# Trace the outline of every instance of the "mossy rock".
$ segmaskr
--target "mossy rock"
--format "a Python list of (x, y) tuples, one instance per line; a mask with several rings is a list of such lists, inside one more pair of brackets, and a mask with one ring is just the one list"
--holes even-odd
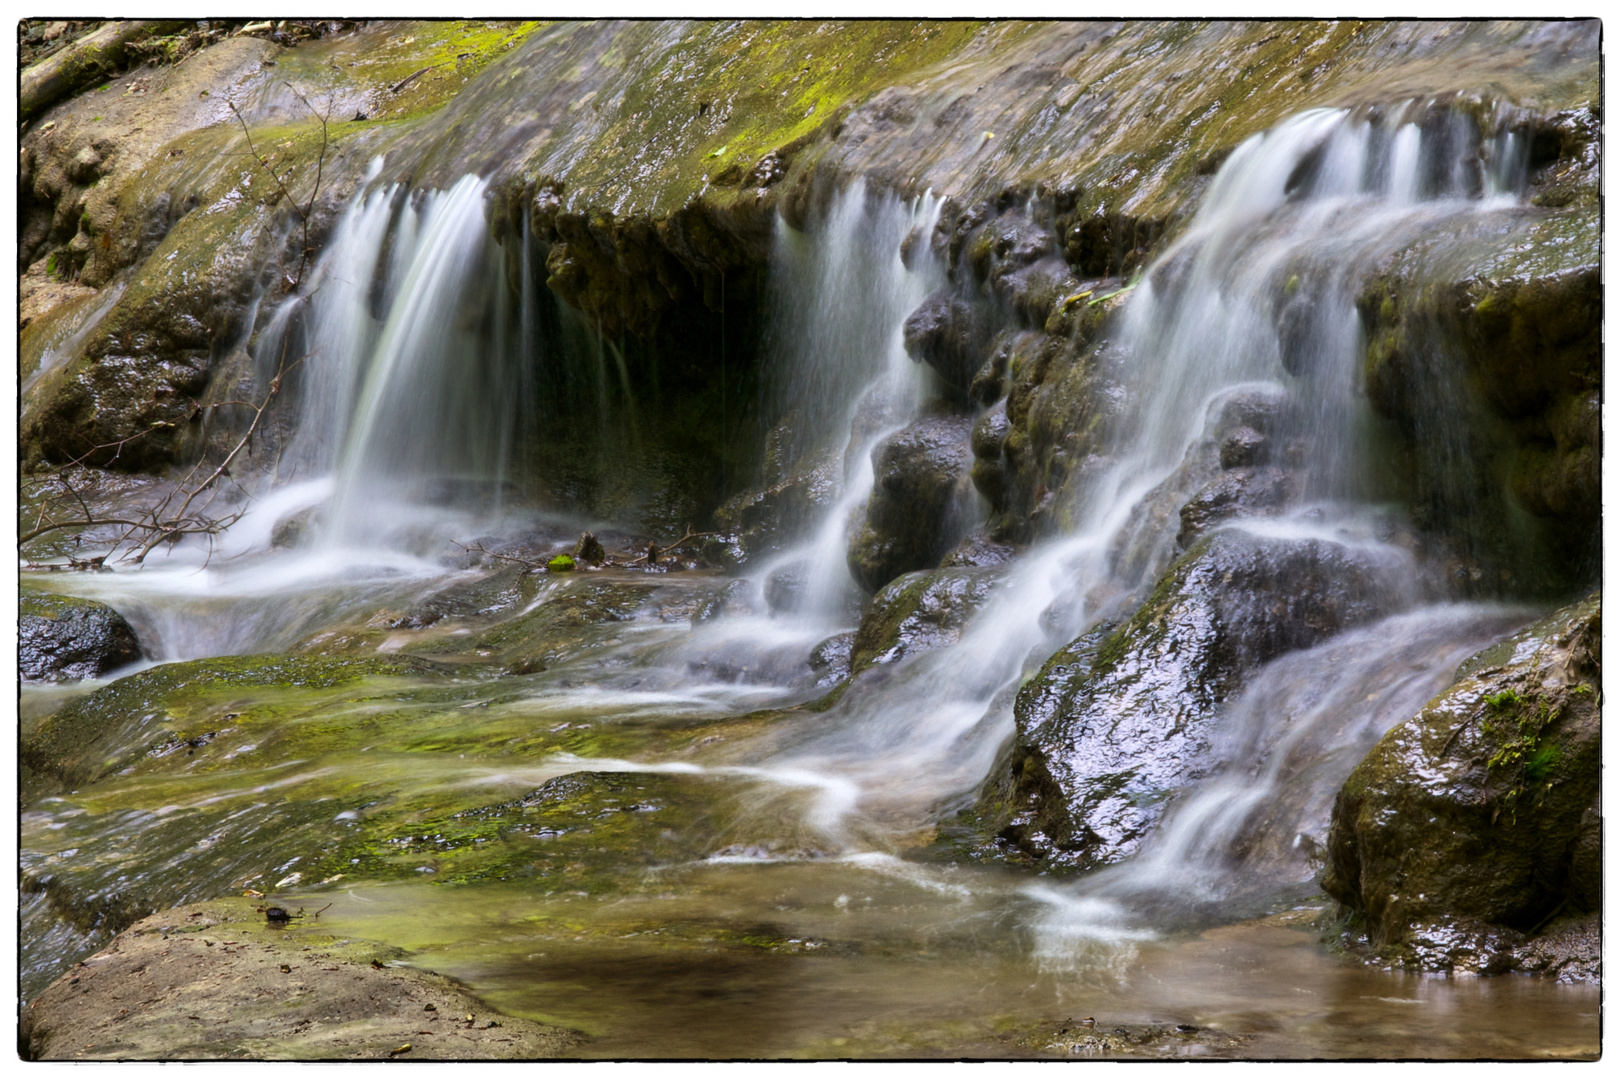
[(1419, 968), (1450, 968), (1462, 962), (1445, 944), (1468, 938), (1477, 923), (1500, 932), (1532, 933), (1558, 914), (1596, 911), (1601, 898), (1598, 803), (1601, 737), (1601, 598), (1597, 596), (1558, 611), (1461, 665), (1458, 681), (1411, 719), (1390, 730), (1347, 780), (1335, 802), (1323, 888), (1364, 920), (1371, 945), (1381, 956)]
[(320, 691), (373, 678), (418, 676), (445, 672), (443, 667), (417, 658), (353, 659), (302, 656), (270, 655), (216, 658), (163, 665), (123, 678), (84, 698), (73, 701), (23, 734), (19, 750), (21, 761), (37, 774), (72, 788), (121, 769), (150, 746), (178, 736), (199, 737), (202, 731), (193, 730), (215, 715), (217, 706), (260, 688), (272, 687), (286, 691)]
[(57, 681), (95, 677), (141, 659), (142, 652), (136, 633), (123, 616), (107, 605), (97, 601), (54, 594), (28, 594), (20, 599), (18, 614), (18, 665), (24, 680)]
[(852, 675), (873, 666), (897, 662), (906, 657), (955, 644), (972, 615), (982, 607), (1004, 575), (994, 568), (955, 568), (907, 573), (889, 583), (870, 601), (851, 646), (848, 665)]
[(724, 797), (723, 783), (710, 777), (627, 772), (579, 772), (552, 779), (518, 800), (415, 819), (386, 818), (367, 824), (365, 814), (330, 851), (315, 855), (305, 869), (315, 881), (336, 873), (364, 879), (419, 878), (431, 870), (432, 880), (446, 884), (501, 880), (529, 880), (536, 889), (598, 893), (638, 888), (637, 870), (702, 858), (718, 849), (722, 827), (715, 816), (716, 800)]
[(526, 674), (545, 670), (616, 639), (619, 624), (635, 620), (662, 586), (662, 582), (626, 580), (622, 577), (570, 576), (560, 578), (543, 600), (524, 611), (471, 636), (438, 638), (415, 647), (421, 653), (478, 662), (512, 674)]
[[(1367, 342), (1362, 371), (1370, 403), (1389, 423), (1396, 463), (1387, 473), (1391, 496), (1416, 507), (1423, 527), (1445, 535), (1492, 578), (1507, 577), (1518, 594), (1564, 595), (1595, 574), (1600, 537), (1599, 401), (1602, 372), (1599, 220), (1595, 206), (1574, 206), (1556, 211), (1499, 211), (1496, 228), (1480, 239), (1421, 238), (1365, 285), (1357, 302)], [(1437, 412), (1450, 417), (1442, 428), (1429, 422)]]

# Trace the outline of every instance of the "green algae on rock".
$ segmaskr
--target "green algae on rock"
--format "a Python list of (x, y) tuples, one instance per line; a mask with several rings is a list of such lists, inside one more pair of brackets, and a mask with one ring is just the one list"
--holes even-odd
[(1457, 683), (1411, 720), (1391, 730), (1346, 781), (1335, 805), (1324, 888), (1363, 920), (1374, 954), (1421, 970), (1507, 970), (1535, 966), (1515, 958), (1515, 949), (1557, 915), (1594, 911), (1600, 902), (1598, 777), (1600, 740), (1601, 598), (1595, 597), (1557, 612), (1470, 660), (1459, 669)]
[(121, 679), (85, 698), (77, 699), (24, 733), (19, 750), (22, 763), (35, 773), (69, 787), (87, 783), (121, 769), (149, 746), (175, 734), (171, 725), (189, 730), (210, 721), (218, 705), (257, 687), (276, 687), (294, 691), (320, 691), (375, 677), (418, 675), (443, 670), (430, 662), (410, 657), (379, 659), (344, 659), (271, 655), (252, 657), (225, 657), (163, 665)]

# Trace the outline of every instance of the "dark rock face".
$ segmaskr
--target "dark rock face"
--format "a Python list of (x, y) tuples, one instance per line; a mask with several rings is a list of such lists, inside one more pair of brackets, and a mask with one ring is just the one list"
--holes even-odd
[(955, 644), (968, 620), (984, 604), (1001, 575), (995, 570), (972, 568), (953, 568), (906, 574), (884, 587), (873, 599), (854, 638), (849, 665), (852, 674), (874, 665), (896, 662), (909, 655)]
[(972, 464), (969, 437), (972, 421), (966, 416), (933, 416), (918, 421), (881, 443), (873, 452), (876, 479), (863, 522), (852, 541), (849, 552), (849, 565), (859, 585), (874, 593), (900, 574), (934, 566), (956, 540), (946, 527), (952, 505)]
[(1181, 528), (1176, 541), (1184, 547), (1189, 547), (1199, 537), (1221, 522), (1240, 516), (1258, 516), (1274, 512), (1287, 504), (1293, 493), (1293, 480), (1289, 472), (1273, 467), (1255, 467), (1241, 466), (1224, 471), (1190, 499), (1180, 510)]
[(982, 798), (980, 816), (1015, 853), (1038, 862), (1083, 868), (1115, 862), (1131, 854), (1159, 819), (1168, 797), (1203, 773), (1209, 747), (1208, 725), (1219, 705), (1240, 690), (1248, 673), (1261, 663), (1387, 613), (1397, 600), (1383, 567), (1352, 549), (1321, 541), (1275, 541), (1228, 530), (1205, 539), (1172, 566), (1150, 599), (1122, 626), (1097, 628), (1056, 653), (1019, 692), (1015, 710), (1018, 737), (1005, 766), (994, 772)]
[[(1480, 970), (1484, 953), (1489, 971), (1537, 966), (1519, 946), (1556, 915), (1596, 910), (1600, 900), (1598, 877), (1601, 647), (1601, 599), (1596, 597), (1558, 612), (1463, 664), (1456, 684), (1409, 721), (1391, 730), (1349, 777), (1335, 804), (1324, 885), (1327, 892), (1364, 919), (1370, 946), (1385, 957), (1419, 969)], [(1546, 964), (1558, 950), (1536, 947)], [(1485, 937), (1502, 940), (1488, 949), (1478, 944)]]
[(842, 480), (836, 458), (827, 454), (816, 455), (791, 467), (779, 464), (775, 446), (777, 431), (766, 442), (766, 481), (762, 486), (735, 494), (715, 512), (715, 520), (724, 531), (736, 534), (738, 543), (749, 559), (770, 552), (799, 537), (823, 513), (836, 502), (842, 491)]
[(100, 602), (53, 594), (24, 597), (19, 609), (19, 668), (24, 678), (33, 681), (63, 681), (94, 677), (142, 658), (141, 648), (133, 628), (117, 611)]
[(948, 289), (941, 289), (930, 296), (906, 319), (903, 330), (906, 350), (914, 360), (926, 363), (936, 371), (944, 382), (955, 391), (966, 393), (984, 359), (989, 342), (989, 323), (980, 305)]

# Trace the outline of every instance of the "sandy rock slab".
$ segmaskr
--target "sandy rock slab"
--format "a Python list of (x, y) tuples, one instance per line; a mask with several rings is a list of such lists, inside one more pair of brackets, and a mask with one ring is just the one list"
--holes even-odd
[(398, 964), (402, 951), (376, 942), (338, 938), (322, 931), (317, 915), (297, 913), (283, 926), (267, 922), (263, 902), (244, 898), (212, 901), (161, 912), (138, 922), (101, 952), (74, 966), (25, 1007), (20, 1026), (21, 1053), (34, 1060), (315, 1059), (532, 1059), (565, 1056), (580, 1040), (575, 1032), (495, 1013), (453, 980)]

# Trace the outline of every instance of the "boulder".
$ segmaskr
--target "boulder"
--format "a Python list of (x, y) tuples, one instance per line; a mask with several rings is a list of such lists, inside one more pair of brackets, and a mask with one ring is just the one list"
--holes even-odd
[(1305, 647), (1388, 612), (1398, 597), (1385, 563), (1356, 549), (1320, 540), (1270, 540), (1231, 529), (1205, 538), (1170, 568), (1150, 598), (1122, 625), (1095, 628), (1056, 653), (1019, 692), (1015, 708), (1016, 741), (983, 790), (978, 816), (1016, 858), (1081, 869), (1119, 861), (1136, 850), (1176, 791), (1201, 776), (1209, 759), (1211, 723), (1220, 705), (1239, 692), (1252, 669), (1284, 652)]
[(872, 600), (855, 635), (849, 661), (850, 672), (854, 674), (875, 665), (897, 662), (907, 656), (948, 646), (959, 640), (963, 627), (987, 599), (1002, 574), (992, 569), (962, 567), (906, 574), (888, 584)]
[(1424, 970), (1491, 971), (1519, 969), (1545, 970), (1557, 949), (1525, 942), (1556, 916), (1596, 911), (1600, 902), (1600, 773), (1601, 599), (1597, 596), (1561, 610), (1462, 664), (1455, 684), (1411, 719), (1389, 731), (1349, 777), (1335, 802), (1323, 888), (1364, 922), (1367, 944), (1381, 959)]
[(989, 344), (990, 330), (989, 321), (980, 304), (949, 289), (941, 289), (932, 294), (906, 318), (903, 330), (906, 350), (913, 360), (928, 364), (952, 390), (965, 395), (984, 359)]
[(952, 505), (963, 491), (972, 460), (969, 438), (972, 422), (970, 417), (947, 415), (923, 418), (882, 442), (872, 453), (876, 477), (863, 522), (849, 548), (849, 568), (862, 588), (875, 592), (901, 573), (933, 567), (955, 542), (948, 527)]
[(18, 633), (18, 663), (25, 681), (62, 681), (95, 677), (141, 659), (142, 651), (134, 630), (119, 612), (100, 602), (55, 594), (40, 594), (22, 597), (19, 610)]

